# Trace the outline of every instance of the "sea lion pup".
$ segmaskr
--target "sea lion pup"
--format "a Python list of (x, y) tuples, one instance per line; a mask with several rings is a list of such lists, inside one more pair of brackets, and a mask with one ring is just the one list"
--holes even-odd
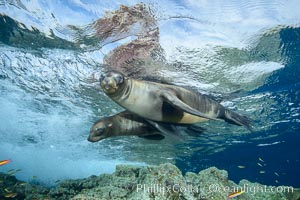
[(129, 111), (149, 120), (159, 122), (164, 122), (176, 124), (191, 124), (206, 121), (209, 119), (218, 120), (225, 120), (226, 122), (245, 127), (251, 130), (251, 123), (250, 119), (226, 108), (217, 102), (204, 95), (186, 89), (178, 86), (146, 81), (131, 79), (116, 71), (110, 71), (100, 76), (100, 85), (104, 92), (114, 101)]
[(113, 116), (101, 118), (96, 122), (93, 125), (90, 130), (90, 133), (88, 137), (88, 141), (92, 142), (96, 142), (109, 137), (120, 136), (125, 136), (134, 135), (142, 137), (146, 139), (157, 140), (163, 139), (165, 137), (160, 134), (158, 130), (142, 118), (138, 116), (127, 111), (124, 111), (120, 113)]

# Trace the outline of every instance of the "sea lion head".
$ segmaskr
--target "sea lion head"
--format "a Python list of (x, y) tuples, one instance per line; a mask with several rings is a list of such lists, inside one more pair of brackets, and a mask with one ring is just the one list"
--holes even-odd
[(103, 139), (107, 138), (111, 136), (112, 128), (112, 122), (111, 122), (105, 118), (103, 118), (94, 123), (90, 130), (90, 133), (87, 140), (90, 142), (97, 142)]
[(100, 83), (101, 87), (105, 93), (109, 95), (113, 95), (113, 94), (117, 93), (124, 88), (125, 82), (125, 78), (123, 74), (119, 72), (115, 71), (110, 71), (106, 73), (101, 75), (100, 79)]

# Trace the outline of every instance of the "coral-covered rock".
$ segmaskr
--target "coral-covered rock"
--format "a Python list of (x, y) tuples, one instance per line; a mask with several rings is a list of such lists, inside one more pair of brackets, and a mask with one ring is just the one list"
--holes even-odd
[(238, 191), (245, 191), (236, 199), (245, 200), (264, 200), (268, 199), (277, 200), (298, 200), (300, 197), (300, 193), (299, 189), (285, 186), (268, 186), (257, 183), (252, 183), (246, 180), (241, 180), (238, 185), (232, 181), (228, 180), (228, 173), (224, 170), (220, 170), (215, 167), (209, 168), (197, 173), (188, 172), (184, 177), (181, 172), (175, 165), (169, 164), (163, 164), (156, 166), (142, 166), (120, 165), (116, 166), (116, 171), (112, 174), (103, 174), (99, 176), (92, 176), (88, 178), (76, 180), (65, 180), (55, 187), (50, 189), (18, 181), (15, 177), (3, 174), (0, 174), (1, 182), (1, 187), (0, 192), (1, 198), (9, 194), (9, 192), (18, 194), (14, 199), (55, 199), (59, 200), (68, 199), (76, 200), (93, 199), (143, 199), (147, 200), (154, 199), (160, 200), (167, 199), (212, 200), (210, 199), (223, 200), (227, 200), (229, 195)]

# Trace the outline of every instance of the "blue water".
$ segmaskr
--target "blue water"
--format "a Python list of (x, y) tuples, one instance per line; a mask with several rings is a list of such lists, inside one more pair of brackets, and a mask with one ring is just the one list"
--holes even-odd
[[(203, 169), (212, 166), (227, 170), (231, 180), (237, 181), (244, 179), (270, 185), (285, 185), (300, 187), (300, 151), (297, 146), (300, 139), (300, 19), (297, 2), (273, 1), (218, 1), (203, 3), (196, 1), (146, 1), (147, 8), (151, 11), (150, 18), (154, 20), (148, 27), (142, 21), (122, 29), (115, 29), (108, 35), (99, 36), (93, 25), (96, 20), (104, 18), (106, 12), (118, 10), (120, 6), (118, 2), (104, 1), (88, 1), (84, 3), (69, 1), (18, 1), (9, 3), (0, 0), (0, 160), (12, 159), (11, 163), (1, 167), (0, 171), (5, 172), (11, 169), (23, 169), (15, 175), (20, 179), (52, 186), (57, 180), (83, 178), (93, 174), (112, 173), (116, 165), (122, 163), (142, 165), (170, 162), (176, 164), (184, 173), (188, 171), (198, 172)], [(170, 82), (192, 88), (221, 100), (224, 105), (255, 120), (252, 134), (244, 128), (217, 122), (208, 122), (199, 125), (205, 129), (203, 134), (195, 136), (184, 135), (184, 141), (150, 141), (135, 137), (112, 138), (92, 144), (86, 140), (91, 125), (101, 117), (114, 114), (123, 110), (102, 93), (97, 80), (105, 63), (105, 58), (115, 49), (132, 41), (151, 29), (159, 29), (159, 44), (162, 50), (152, 57), (160, 59), (147, 58), (146, 69), (142, 75), (159, 78), (166, 78)], [(133, 6), (140, 2), (123, 0), (122, 5)]]
[[(273, 73), (266, 81), (264, 85), (251, 92), (253, 94), (265, 92), (269, 92), (273, 94), (276, 108), (276, 112), (281, 113), (282, 119), (289, 118), (290, 112), (289, 104), (294, 104), (297, 108), (297, 116), (286, 122), (273, 125), (272, 128), (266, 131), (259, 131), (238, 139), (244, 141), (251, 141), (248, 144), (236, 144), (219, 153), (204, 157), (201, 152), (196, 152), (186, 160), (184, 158), (176, 163), (184, 172), (191, 170), (189, 166), (194, 166), (193, 171), (196, 172), (209, 166), (217, 166), (218, 168), (227, 170), (229, 174), (229, 178), (237, 182), (243, 177), (253, 182), (257, 182), (269, 185), (290, 185), (296, 187), (300, 187), (299, 173), (300, 165), (300, 150), (299, 146), (300, 136), (300, 118), (299, 114), (300, 96), (300, 28), (294, 29), (287, 28), (280, 32), (282, 43), (285, 47), (284, 51), (288, 56), (289, 63), (283, 68)], [(256, 141), (252, 141), (254, 137), (266, 135), (275, 133), (280, 133), (278, 137)], [(242, 169), (237, 168), (241, 165), (246, 167)], [(265, 146), (259, 146), (259, 144), (270, 144)], [(259, 171), (265, 171), (265, 174), (260, 174)], [(259, 166), (257, 163), (263, 164), (263, 167)], [(284, 99), (279, 97), (284, 95)], [(259, 161), (260, 157), (263, 161)]]

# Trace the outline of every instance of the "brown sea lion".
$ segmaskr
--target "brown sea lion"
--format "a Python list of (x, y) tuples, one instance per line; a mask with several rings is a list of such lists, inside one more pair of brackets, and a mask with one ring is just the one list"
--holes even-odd
[(146, 139), (150, 139), (157, 140), (165, 138), (157, 129), (142, 118), (138, 116), (127, 111), (122, 112), (117, 114), (113, 116), (107, 117), (102, 118), (95, 122), (91, 128), (90, 133), (88, 137), (88, 141), (92, 142), (96, 142), (106, 138), (118, 136), (128, 136), (133, 135), (142, 137)]
[(204, 95), (178, 86), (146, 81), (131, 79), (116, 71), (109, 71), (101, 76), (100, 81), (101, 88), (114, 101), (129, 111), (149, 120), (160, 122), (164, 122), (178, 124), (191, 124), (206, 121), (210, 119), (217, 120), (225, 120), (226, 122), (245, 127), (251, 130), (251, 123), (250, 119), (224, 107), (220, 104)]

